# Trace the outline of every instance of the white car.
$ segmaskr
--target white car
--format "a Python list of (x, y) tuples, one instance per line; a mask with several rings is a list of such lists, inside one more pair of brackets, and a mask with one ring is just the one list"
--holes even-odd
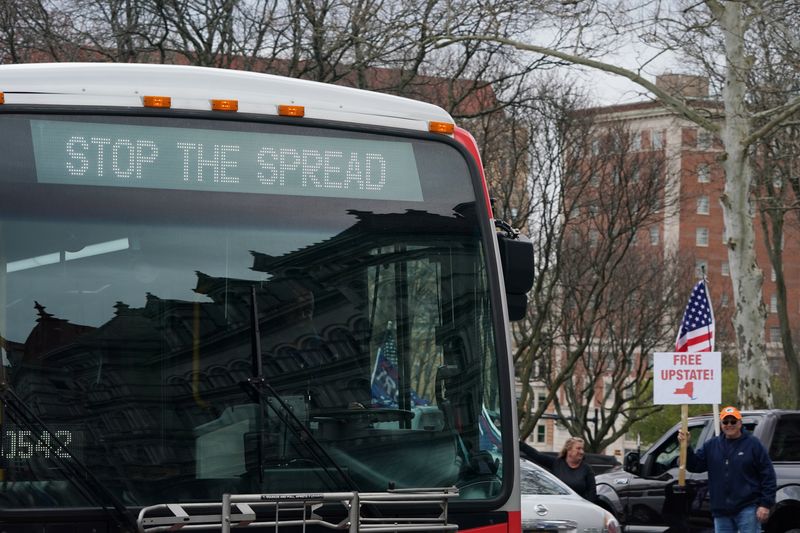
[(620, 533), (621, 529), (618, 522), (610, 512), (584, 499), (547, 470), (527, 460), (521, 459), (520, 484), (522, 511), (522, 533)]

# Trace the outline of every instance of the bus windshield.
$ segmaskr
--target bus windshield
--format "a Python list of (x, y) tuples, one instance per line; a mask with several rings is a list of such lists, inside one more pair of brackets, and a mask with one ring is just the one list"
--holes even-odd
[(421, 138), (325, 127), (185, 117), (5, 113), (0, 116), (0, 346), (3, 380), (46, 427), (46, 431), (8, 415), (3, 418), (0, 508), (69, 507), (95, 505), (74, 488), (64, 462), (79, 461), (124, 505), (218, 500), (222, 493), (303, 492), (458, 486), (461, 499), (493, 499), (503, 487), (498, 370), (497, 311), (492, 304), (489, 265), (476, 210), (476, 195), (466, 160), (452, 144)]

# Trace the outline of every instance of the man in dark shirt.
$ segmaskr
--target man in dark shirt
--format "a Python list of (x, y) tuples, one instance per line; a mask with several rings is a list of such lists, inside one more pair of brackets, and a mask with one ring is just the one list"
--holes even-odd
[[(761, 531), (760, 524), (768, 519), (771, 507), (775, 504), (776, 478), (774, 468), (766, 450), (759, 440), (743, 429), (741, 412), (735, 407), (730, 406), (721, 410), (722, 435), (709, 440), (695, 452), (689, 447), (687, 453), (687, 467), (690, 472), (708, 472), (711, 511), (714, 516), (715, 533), (757, 533)], [(686, 440), (687, 436), (682, 430), (679, 434), (679, 440)]]

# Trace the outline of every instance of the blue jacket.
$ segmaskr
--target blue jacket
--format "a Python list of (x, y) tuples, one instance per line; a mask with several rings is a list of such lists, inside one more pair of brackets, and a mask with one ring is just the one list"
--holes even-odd
[(708, 471), (711, 513), (715, 516), (724, 516), (738, 513), (742, 509), (753, 504), (770, 508), (775, 504), (776, 486), (776, 475), (771, 461), (765, 448), (759, 440), (743, 429), (741, 438), (735, 439), (728, 439), (723, 435), (710, 439), (696, 453), (689, 447), (687, 454), (687, 470), (694, 472)]

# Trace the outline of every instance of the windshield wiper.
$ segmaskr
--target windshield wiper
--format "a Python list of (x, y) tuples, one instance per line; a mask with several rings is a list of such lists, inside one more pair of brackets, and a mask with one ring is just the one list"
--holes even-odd
[[(5, 408), (4, 413), (16, 424), (24, 427), (37, 437), (39, 441), (47, 446), (53, 458), (67, 475), (67, 479), (73, 483), (87, 500), (96, 502), (101, 508), (107, 511), (121, 531), (132, 533), (138, 531), (135, 520), (121, 501), (97, 479), (90, 469), (81, 462), (65, 445), (56, 435), (14, 391), (7, 382), (0, 380), (0, 400)], [(45, 434), (48, 438), (42, 439)]]
[[(288, 428), (299, 441), (304, 444), (316, 463), (321, 466), (327, 463), (332, 466), (351, 491), (359, 492), (355, 482), (341, 467), (297, 416), (285, 401), (263, 376), (263, 372), (256, 291), (255, 285), (251, 289), (251, 357), (253, 377), (249, 378), (240, 384), (255, 403), (259, 403), (259, 408), (262, 412), (265, 402), (284, 426)], [(259, 482), (263, 483), (263, 439), (264, 423), (262, 414), (259, 424), (258, 456)], [(323, 468), (335, 484), (337, 480), (331, 470), (327, 468)], [(267, 401), (273, 397), (275, 402)], [(276, 407), (274, 403), (278, 403), (280, 407)]]

